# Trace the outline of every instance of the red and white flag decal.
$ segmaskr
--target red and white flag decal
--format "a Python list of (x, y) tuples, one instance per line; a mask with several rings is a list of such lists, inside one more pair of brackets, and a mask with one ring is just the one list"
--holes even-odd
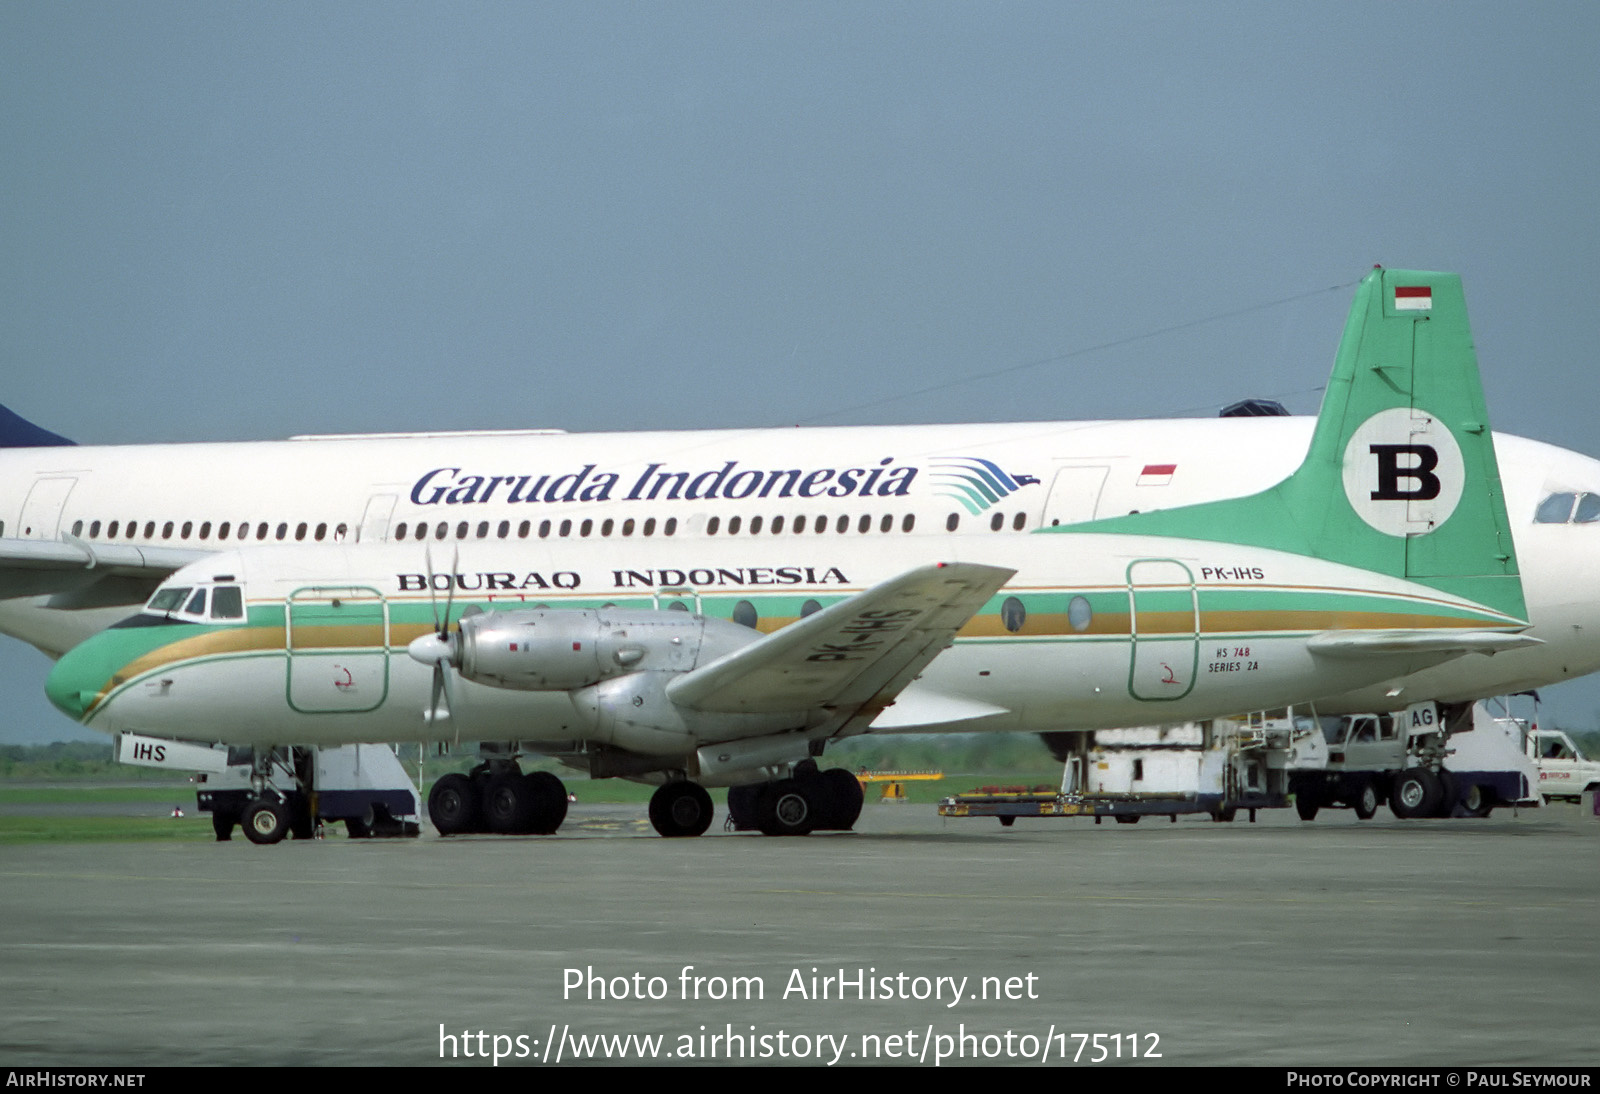
[(1430, 286), (1396, 286), (1395, 291), (1395, 310), (1430, 310), (1432, 302)]
[(1162, 486), (1169, 485), (1176, 470), (1176, 464), (1146, 464), (1143, 469), (1136, 484), (1140, 486)]

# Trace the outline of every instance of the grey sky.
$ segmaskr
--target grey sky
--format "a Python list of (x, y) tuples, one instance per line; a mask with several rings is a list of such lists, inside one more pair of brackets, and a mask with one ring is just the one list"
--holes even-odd
[[(1348, 286), (1375, 262), (1462, 272), (1495, 426), (1594, 454), (1591, 352), (1600, 341), (1594, 179), (1600, 176), (1600, 7), (1592, 4), (319, 4), (0, 4), (0, 403), (83, 443), (268, 438), (299, 432), (528, 426), (586, 429), (1209, 414), (1239, 396), (1270, 395), (1312, 413), (1351, 298)], [(20, 698), (2, 739), (72, 729), (42, 701), (43, 658), (9, 643), (0, 682)], [(1553, 691), (1557, 714), (1590, 725), (1600, 689), (1586, 682)], [(1296, 301), (1087, 354), (1073, 352), (1295, 295)], [(991, 380), (969, 378), (1056, 357)]]

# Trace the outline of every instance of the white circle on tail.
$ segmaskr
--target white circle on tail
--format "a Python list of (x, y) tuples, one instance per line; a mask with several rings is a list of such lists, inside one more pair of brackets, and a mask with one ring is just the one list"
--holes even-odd
[(1464, 489), (1465, 469), (1460, 447), (1449, 429), (1423, 409), (1399, 407), (1376, 413), (1354, 431), (1345, 449), (1342, 469), (1345, 494), (1352, 508), (1368, 525), (1391, 536), (1426, 535), (1444, 524), (1455, 511)]

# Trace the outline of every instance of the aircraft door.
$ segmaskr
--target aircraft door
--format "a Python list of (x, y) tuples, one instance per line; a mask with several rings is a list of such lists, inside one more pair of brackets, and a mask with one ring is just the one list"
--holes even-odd
[(1141, 559), (1130, 564), (1127, 573), (1129, 587), (1131, 646), (1129, 693), (1136, 699), (1167, 702), (1185, 697), (1193, 688), (1197, 674), (1199, 642), (1197, 597), (1193, 577), (1187, 566), (1175, 560)]
[(1070, 465), (1057, 468), (1051, 484), (1040, 523), (1041, 527), (1075, 524), (1095, 519), (1100, 496), (1110, 467)]
[(382, 542), (388, 539), (391, 520), (397, 500), (397, 494), (375, 494), (368, 500), (358, 535), (358, 541), (364, 543)]
[(27, 495), (22, 509), (20, 527), (22, 537), (53, 540), (58, 537), (61, 518), (65, 503), (77, 481), (76, 477), (45, 477), (37, 480)]
[(386, 603), (380, 591), (366, 586), (314, 586), (297, 589), (286, 601), (287, 700), (291, 708), (301, 713), (351, 713), (375, 710), (387, 697), (389, 625)]

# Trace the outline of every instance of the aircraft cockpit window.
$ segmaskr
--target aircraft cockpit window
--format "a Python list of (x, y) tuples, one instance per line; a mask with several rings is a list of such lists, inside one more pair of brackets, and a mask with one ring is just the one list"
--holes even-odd
[(163, 616), (172, 621), (202, 622), (209, 621), (241, 621), (246, 618), (241, 587), (236, 585), (222, 585), (212, 588), (205, 586), (183, 586), (158, 589), (145, 606), (144, 615)]
[(241, 589), (237, 586), (218, 586), (213, 590), (211, 608), (211, 618), (219, 620), (236, 620), (244, 618), (244, 614)]
[(1600, 493), (1559, 492), (1547, 496), (1537, 509), (1534, 517), (1535, 523), (1548, 524), (1579, 523), (1600, 523)]
[(152, 612), (164, 613), (179, 610), (191, 592), (191, 587), (159, 588), (147, 605), (147, 609)]
[(1549, 496), (1539, 505), (1534, 518), (1536, 523), (1556, 524), (1568, 522), (1576, 496), (1570, 493), (1557, 493)]

